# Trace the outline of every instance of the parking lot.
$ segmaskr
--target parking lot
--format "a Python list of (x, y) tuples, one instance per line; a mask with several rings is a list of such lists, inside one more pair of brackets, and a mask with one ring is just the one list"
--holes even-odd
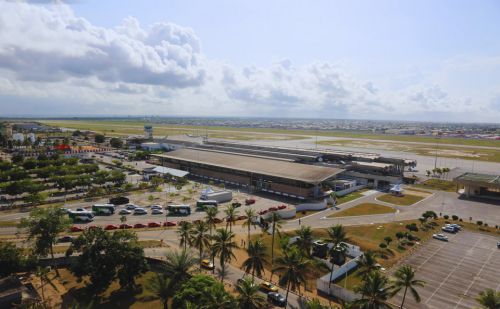
[[(455, 234), (447, 234), (450, 242), (443, 242), (435, 239), (431, 239), (413, 254), (406, 259), (403, 263), (411, 265), (417, 269), (417, 278), (426, 281), (425, 287), (418, 289), (421, 299), (421, 303), (416, 303), (409, 292), (406, 297), (405, 308), (471, 308), (479, 307), (475, 299), (481, 291), (490, 288), (498, 290), (500, 286), (500, 249), (496, 248), (500, 237), (464, 231)], [(392, 299), (390, 303), (400, 305), (402, 298), (402, 292)]]

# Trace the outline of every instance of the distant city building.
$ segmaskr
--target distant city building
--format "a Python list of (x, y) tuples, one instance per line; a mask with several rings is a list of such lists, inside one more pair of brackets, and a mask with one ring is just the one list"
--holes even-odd
[(25, 138), (23, 133), (16, 133), (12, 135), (12, 139), (15, 141), (23, 142)]
[(12, 128), (11, 124), (8, 123), (4, 125), (4, 127), (3, 131), (4, 135), (8, 138), (12, 138), (12, 133), (13, 135)]
[(36, 135), (33, 133), (29, 133), (27, 134), (27, 138), (31, 143), (35, 143), (36, 139)]
[(147, 139), (152, 139), (153, 137), (153, 127), (150, 125), (145, 125), (144, 128), (144, 137)]

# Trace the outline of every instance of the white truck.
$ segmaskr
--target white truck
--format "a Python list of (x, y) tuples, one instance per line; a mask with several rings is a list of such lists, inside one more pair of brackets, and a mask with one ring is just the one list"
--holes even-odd
[(201, 200), (212, 200), (218, 202), (216, 203), (221, 203), (228, 202), (232, 200), (232, 191), (222, 190), (224, 191), (218, 191), (202, 193), (200, 197)]

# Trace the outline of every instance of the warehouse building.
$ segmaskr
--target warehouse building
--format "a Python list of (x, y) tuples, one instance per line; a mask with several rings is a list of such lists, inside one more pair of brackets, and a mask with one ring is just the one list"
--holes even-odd
[(247, 188), (253, 191), (262, 191), (302, 200), (323, 198), (326, 194), (322, 189), (322, 183), (332, 180), (345, 170), (338, 168), (297, 163), (289, 158), (273, 158), (252, 154), (245, 154), (227, 151), (189, 148), (184, 148), (163, 154), (152, 155), (152, 158), (156, 159), (160, 165), (186, 171), (192, 176)]
[(472, 173), (464, 173), (453, 180), (459, 184), (464, 186), (464, 195), (469, 198), (472, 197), (478, 197), (496, 199), (500, 200), (500, 175), (495, 175)]

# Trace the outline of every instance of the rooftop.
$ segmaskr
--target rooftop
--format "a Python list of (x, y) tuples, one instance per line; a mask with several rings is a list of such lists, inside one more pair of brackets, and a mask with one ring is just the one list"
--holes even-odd
[(332, 177), (344, 171), (343, 169), (305, 164), (284, 161), (245, 155), (216, 152), (184, 148), (173, 151), (166, 154), (152, 155), (160, 158), (167, 158), (180, 160), (218, 167), (226, 168), (240, 171), (265, 175), (295, 180), (315, 184)]
[(489, 184), (495, 186), (500, 186), (500, 175), (483, 174), (473, 173), (465, 173), (455, 178), (454, 181), (461, 183), (465, 182), (472, 183), (478, 183)]

